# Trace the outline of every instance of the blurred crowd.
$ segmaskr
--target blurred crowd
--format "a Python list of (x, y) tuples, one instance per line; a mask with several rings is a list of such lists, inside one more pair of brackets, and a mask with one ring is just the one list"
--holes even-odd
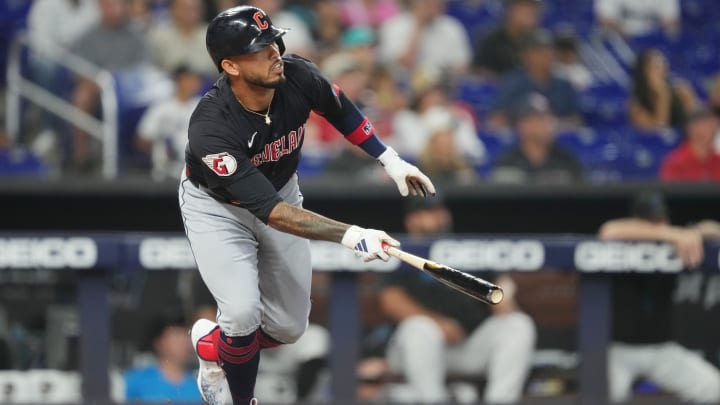
[[(704, 0), (678, 1), (581, 0), (262, 0), (35, 0), (26, 7), (26, 18), (6, 29), (15, 32), (25, 25), (31, 50), (22, 67), (28, 78), (85, 113), (102, 119), (102, 90), (94, 79), (66, 71), (63, 60), (73, 55), (113, 73), (119, 106), (118, 120), (121, 173), (150, 173), (157, 179), (176, 176), (182, 163), (188, 118), (199, 98), (218, 76), (203, 45), (206, 25), (218, 12), (238, 4), (249, 4), (265, 9), (275, 25), (292, 29), (286, 36), (287, 51), (312, 59), (374, 122), (382, 139), (438, 180), (470, 184), (477, 181), (556, 183), (633, 179), (679, 181), (720, 180), (720, 141), (717, 135), (720, 104), (719, 54), (692, 40), (716, 29), (691, 24), (702, 17)], [(24, 106), (22, 131), (4, 136), (5, 156), (21, 150), (36, 157), (42, 173), (97, 173), (102, 162), (100, 138), (43, 111)], [(308, 176), (335, 173), (364, 177), (375, 171), (374, 163), (342, 141), (342, 137), (321, 117), (311, 116), (307, 126), (301, 174)], [(4, 156), (1, 169), (6, 173), (23, 172)]]

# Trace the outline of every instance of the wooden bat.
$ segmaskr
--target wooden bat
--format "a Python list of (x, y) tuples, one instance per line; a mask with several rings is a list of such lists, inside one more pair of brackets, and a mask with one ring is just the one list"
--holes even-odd
[(488, 304), (494, 305), (500, 303), (503, 298), (503, 290), (499, 286), (477, 277), (450, 267), (420, 257), (383, 243), (383, 250), (389, 255), (395, 257), (408, 264), (430, 275), (444, 284), (450, 287)]

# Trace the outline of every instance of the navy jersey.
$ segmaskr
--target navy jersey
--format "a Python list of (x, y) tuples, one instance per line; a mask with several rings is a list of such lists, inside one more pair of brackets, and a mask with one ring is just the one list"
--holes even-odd
[(286, 84), (276, 89), (268, 112), (273, 122), (267, 126), (264, 116), (247, 111), (237, 100), (225, 75), (221, 77), (201, 100), (190, 120), (188, 144), (186, 150), (186, 164), (190, 180), (208, 188), (228, 202), (248, 209), (259, 218), (266, 222), (271, 210), (280, 200), (276, 193), (296, 172), (304, 139), (305, 124), (312, 109), (321, 114), (337, 114), (342, 108), (337, 89), (323, 76), (312, 62), (295, 55), (283, 56)]

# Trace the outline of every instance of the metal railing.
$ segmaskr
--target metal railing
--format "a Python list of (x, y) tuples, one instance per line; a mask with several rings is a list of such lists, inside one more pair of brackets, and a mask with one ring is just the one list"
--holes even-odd
[(114, 79), (111, 73), (68, 51), (54, 53), (36, 52), (33, 56), (42, 57), (47, 61), (67, 69), (71, 72), (95, 83), (100, 90), (100, 99), (102, 114), (101, 120), (77, 108), (73, 104), (22, 76), (22, 49), (33, 49), (33, 45), (24, 34), (18, 34), (14, 40), (10, 49), (7, 70), (6, 116), (6, 129), (11, 141), (17, 141), (20, 134), (22, 117), (21, 100), (23, 98), (69, 122), (100, 141), (102, 145), (102, 176), (108, 179), (116, 178), (118, 173), (118, 110)]

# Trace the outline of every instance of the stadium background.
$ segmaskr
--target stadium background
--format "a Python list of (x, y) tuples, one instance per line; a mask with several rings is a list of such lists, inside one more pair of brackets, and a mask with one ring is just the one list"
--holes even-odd
[[(151, 175), (151, 161), (133, 148), (136, 126), (145, 108), (123, 105), (123, 89), (118, 87), (118, 176), (104, 179), (102, 170), (82, 174), (45, 160), (34, 142), (43, 116), (36, 104), (23, 101), (17, 111), (8, 110), (13, 98), (8, 96), (3, 116), (6, 126), (0, 151), (2, 224), (0, 337), (3, 341), (2, 366), (3, 401), (11, 403), (24, 391), (33, 403), (66, 402), (83, 392), (85, 404), (102, 404), (111, 390), (102, 368), (108, 365), (115, 377), (144, 355), (146, 328), (153, 318), (173, 308), (190, 318), (199, 297), (187, 292), (192, 274), (181, 249), (170, 243), (159, 249), (162, 259), (152, 270), (133, 261), (145, 238), (181, 237), (182, 228), (176, 202), (176, 181), (171, 178), (156, 180)], [(569, 184), (499, 184), (490, 180), (494, 161), (516, 138), (483, 125), (499, 83), (469, 72), (452, 78), (452, 95), (471, 109), (478, 119), (478, 136), (487, 150), (488, 158), (472, 167), (477, 176), (468, 182), (452, 181), (442, 184), (443, 197), (455, 220), (452, 238), (478, 240), (538, 240), (547, 248), (557, 236), (573, 242), (593, 238), (604, 220), (626, 216), (631, 199), (638, 190), (657, 190), (666, 195), (674, 223), (682, 225), (702, 219), (719, 219), (720, 187), (710, 182), (662, 182), (658, 175), (663, 158), (683, 141), (682, 130), (658, 129), (659, 136), (632, 127), (626, 113), (632, 62), (625, 59), (616, 42), (599, 34), (592, 1), (546, 0), (542, 2), (542, 26), (556, 32), (571, 26), (581, 45), (595, 83), (580, 92), (583, 126), (559, 133), (558, 142), (577, 153), (587, 174), (585, 182)], [(538, 351), (555, 356), (549, 365), (538, 362), (526, 387), (526, 403), (604, 403), (603, 345), (607, 343), (610, 305), (608, 281), (639, 269), (623, 264), (610, 275), (585, 275), (567, 253), (559, 264), (549, 255), (541, 271), (512, 271), (519, 285), (521, 306), (534, 318), (539, 330)], [(336, 403), (349, 403), (355, 387), (353, 368), (341, 367), (361, 353), (361, 330), (377, 320), (369, 287), (373, 272), (347, 272), (347, 261), (338, 259), (316, 274), (314, 322), (328, 326), (335, 343), (330, 355), (331, 381), (327, 397)], [(404, 206), (391, 184), (330, 173), (322, 149), (309, 155), (300, 171), (307, 208), (341, 220), (402, 235)], [(710, 103), (710, 82), (720, 68), (720, 56), (715, 44), (720, 32), (716, 16), (720, 11), (711, 0), (681, 0), (681, 32), (671, 38), (660, 32), (622, 39), (633, 53), (651, 46), (666, 54), (674, 77), (688, 79), (702, 103)], [(676, 305), (674, 327), (677, 341), (704, 354), (708, 361), (720, 366), (718, 307), (710, 297), (705, 302)], [(102, 248), (92, 270), (74, 270), (73, 259), (55, 264), (31, 257), (43, 254), (42, 242), (54, 237), (89, 237)], [(447, 14), (461, 21), (474, 47), (478, 36), (502, 19), (502, 1), (448, 1)], [(3, 68), (13, 66), (13, 45), (26, 26), (31, 2), (10, 0), (3, 3), (0, 16)], [(701, 274), (708, 285), (717, 275), (720, 259), (716, 245), (708, 244)], [(637, 400), (673, 403), (674, 399), (649, 385), (638, 385)], [(24, 77), (30, 77), (28, 51), (20, 46), (16, 61)], [(475, 267), (486, 272), (510, 270), (500, 261), (479, 261)], [(288, 2), (288, 8), (302, 15), (316, 10), (313, 2)], [(11, 69), (0, 77), (4, 95), (12, 96)], [(339, 321), (356, 321), (357, 336), (335, 327)], [(663, 264), (648, 258), (645, 263), (651, 272), (663, 270)], [(13, 250), (13, 243), (28, 243), (32, 250)], [(72, 75), (66, 72), (65, 92), (72, 87)], [(78, 375), (94, 379), (85, 385), (78, 384)], [(150, 2), (156, 12), (164, 8), (163, 2)], [(62, 386), (78, 388), (69, 394), (55, 387)], [(417, 252), (426, 252), (429, 245), (420, 244)], [(20, 119), (12, 124), (14, 111)], [(60, 133), (66, 124), (56, 124)]]

